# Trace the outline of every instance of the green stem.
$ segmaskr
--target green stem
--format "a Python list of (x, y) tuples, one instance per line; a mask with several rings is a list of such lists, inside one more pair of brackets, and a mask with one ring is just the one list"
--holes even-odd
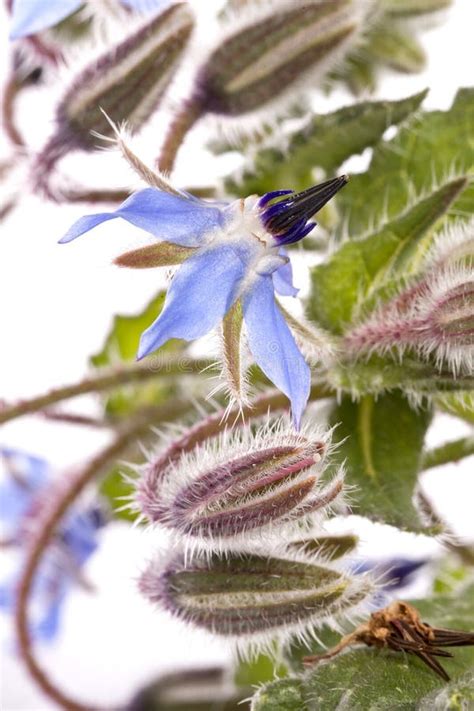
[(102, 371), (76, 383), (52, 389), (47, 393), (0, 408), (0, 424), (7, 422), (21, 416), (34, 413), (61, 401), (92, 392), (98, 392), (133, 383), (140, 383), (158, 377), (169, 377), (200, 372), (210, 364), (208, 360), (197, 360), (184, 356), (172, 359), (168, 358), (150, 359), (129, 365)]
[(457, 462), (464, 458), (474, 454), (474, 436), (467, 436), (444, 444), (425, 453), (422, 460), (421, 470), (424, 471), (448, 463)]

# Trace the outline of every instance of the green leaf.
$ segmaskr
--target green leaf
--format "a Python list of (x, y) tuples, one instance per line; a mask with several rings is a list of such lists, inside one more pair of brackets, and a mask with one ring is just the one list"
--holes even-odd
[[(474, 376), (468, 373), (460, 374), (454, 379), (451, 369), (441, 369), (436, 363), (428, 361), (419, 361), (407, 354), (402, 361), (394, 356), (389, 355), (385, 357), (374, 355), (365, 360), (342, 362), (333, 365), (326, 373), (326, 377), (333, 388), (350, 393), (355, 396), (361, 396), (369, 393), (377, 394), (398, 388), (415, 397), (439, 395), (443, 393), (458, 393), (467, 403), (465, 391), (474, 388)], [(465, 412), (466, 418), (472, 417), (472, 409)]]
[[(374, 225), (380, 225), (399, 216), (421, 198), (414, 197), (433, 193), (435, 189), (456, 177), (472, 176), (474, 161), (474, 89), (462, 89), (458, 93), (450, 110), (425, 113), (401, 128), (393, 139), (379, 144), (374, 150), (373, 157), (367, 172), (353, 177), (339, 197), (338, 205), (342, 213), (341, 229), (352, 237), (360, 237), (374, 231)], [(457, 218), (472, 214), (474, 207), (474, 187), (472, 183), (451, 207), (450, 214)]]
[[(466, 178), (451, 180), (424, 199), (414, 205), (404, 214), (385, 224), (383, 228), (362, 240), (352, 240), (344, 243), (328, 262), (317, 266), (312, 271), (312, 289), (309, 305), (309, 315), (315, 321), (336, 333), (340, 333), (358, 314), (361, 309), (366, 314), (370, 307), (380, 303), (380, 291), (375, 299), (370, 299), (372, 290), (417, 270), (431, 243), (433, 235), (440, 222), (466, 186)], [(388, 296), (393, 289), (387, 291)]]
[(255, 687), (256, 685), (266, 683), (273, 680), (275, 676), (282, 677), (287, 675), (287, 668), (282, 664), (275, 665), (274, 658), (264, 654), (259, 654), (255, 659), (243, 661), (240, 661), (235, 672), (234, 679), (234, 683), (239, 687)]
[(353, 512), (407, 530), (421, 530), (422, 526), (412, 500), (421, 461), (424, 438), (430, 419), (430, 411), (422, 409), (413, 409), (401, 393), (397, 391), (374, 398), (369, 395), (354, 403), (349, 397), (344, 397), (339, 405), (334, 408), (330, 417), (330, 424), (338, 425), (334, 433), (334, 441), (339, 444), (334, 456), (337, 463), (346, 462), (346, 480), (348, 485), (356, 487), (357, 494)]
[[(289, 678), (266, 685), (254, 697), (251, 711), (319, 711), (337, 709), (354, 711), (432, 711), (459, 710), (471, 708), (470, 702), (474, 697), (474, 681), (472, 673), (474, 662), (474, 647), (453, 648), (454, 659), (441, 659), (442, 664), (453, 680), (447, 685), (415, 656), (388, 651), (361, 647), (345, 653), (317, 666), (300, 678)], [(472, 586), (452, 597), (437, 597), (412, 603), (420, 612), (424, 620), (433, 626), (471, 631), (474, 626), (474, 590)], [(319, 652), (324, 651), (319, 647), (312, 651)]]
[[(118, 315), (114, 317), (112, 326), (101, 351), (91, 357), (90, 361), (93, 366), (99, 368), (116, 365), (135, 360), (141, 334), (158, 316), (163, 307), (166, 292), (161, 290), (139, 314), (132, 316)], [(156, 378), (137, 385), (129, 385), (116, 389), (112, 392), (107, 394), (106, 411), (108, 415), (117, 417), (126, 415), (142, 406), (161, 404), (175, 393), (175, 386), (170, 379), (165, 380)], [(160, 348), (160, 354), (168, 354), (182, 350), (182, 345), (177, 341), (171, 341)], [(154, 367), (152, 361), (149, 367)]]
[(251, 711), (310, 711), (305, 701), (304, 688), (303, 682), (298, 679), (293, 678), (275, 681), (261, 688), (252, 701)]
[(409, 73), (416, 73), (421, 71), (426, 63), (426, 56), (424, 50), (416, 38), (408, 33), (405, 26), (397, 26), (390, 17), (387, 23), (386, 21), (372, 33), (365, 50), (372, 61), (386, 65), (398, 71)]
[(348, 158), (377, 143), (389, 126), (399, 124), (418, 109), (427, 92), (422, 92), (400, 101), (363, 102), (345, 107), (333, 113), (315, 116), (304, 128), (291, 136), (287, 152), (283, 153), (279, 147), (269, 147), (259, 150), (253, 158), (251, 166), (244, 168), (242, 177), (226, 180), (226, 188), (230, 193), (244, 197), (252, 193), (260, 194), (277, 189), (303, 189), (313, 182), (312, 171), (317, 167), (322, 168), (327, 174), (331, 174)]
[(133, 486), (124, 478), (127, 468), (125, 465), (117, 465), (111, 469), (109, 473), (103, 478), (100, 484), (99, 489), (100, 494), (108, 500), (112, 513), (114, 519), (118, 519), (130, 522), (134, 522), (138, 515), (128, 508), (124, 509), (125, 499), (129, 498), (133, 491)]

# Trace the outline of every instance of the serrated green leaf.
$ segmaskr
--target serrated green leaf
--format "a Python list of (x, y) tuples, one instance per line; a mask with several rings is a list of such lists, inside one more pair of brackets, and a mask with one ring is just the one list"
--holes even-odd
[(377, 143), (387, 128), (400, 123), (418, 109), (427, 92), (425, 91), (399, 101), (364, 102), (342, 108), (333, 113), (315, 116), (304, 129), (294, 134), (290, 140), (288, 149), (284, 154), (279, 148), (265, 148), (258, 151), (253, 159), (251, 168), (244, 171), (243, 177), (236, 179), (231, 178), (226, 181), (226, 189), (233, 194), (244, 197), (252, 193), (260, 194), (280, 188), (305, 189), (312, 181), (312, 171), (318, 166), (328, 174), (333, 173), (346, 159)]
[[(132, 316), (118, 315), (114, 317), (112, 326), (107, 336), (102, 350), (90, 358), (91, 365), (98, 368), (117, 365), (126, 362), (135, 361), (141, 334), (158, 316), (163, 307), (166, 291), (160, 291), (140, 313)], [(142, 406), (162, 404), (167, 398), (172, 396), (175, 390), (172, 382), (161, 380), (157, 378), (138, 385), (129, 385), (119, 388), (107, 394), (106, 405), (106, 413), (114, 417), (126, 415)], [(181, 350), (183, 346), (174, 340), (167, 343), (160, 349), (160, 353), (167, 354)]]
[[(448, 182), (411, 208), (401, 216), (387, 223), (383, 228), (361, 240), (352, 240), (344, 243), (329, 261), (312, 269), (312, 289), (309, 304), (309, 315), (313, 320), (336, 333), (341, 333), (357, 314), (358, 309), (366, 314), (370, 305), (370, 292), (389, 280), (398, 279), (417, 270), (432, 241), (433, 235), (440, 221), (466, 187), (466, 178), (460, 178)], [(372, 305), (380, 304), (381, 291), (376, 301), (372, 300)]]
[[(474, 647), (458, 647), (451, 650), (454, 654), (453, 659), (441, 660), (444, 667), (453, 680), (448, 686), (415, 656), (388, 651), (362, 647), (340, 655), (329, 661), (320, 664), (299, 678), (295, 677), (277, 681), (263, 687), (254, 697), (252, 711), (323, 711), (335, 709), (357, 711), (442, 711), (449, 709), (458, 711), (470, 709), (469, 705), (460, 705), (464, 698), (470, 701), (473, 691), (472, 669), (474, 664)], [(425, 621), (433, 626), (471, 631), (474, 626), (474, 588), (471, 586), (455, 596), (412, 601)], [(311, 651), (322, 652), (322, 648), (318, 647)]]
[[(369, 168), (365, 173), (353, 177), (339, 197), (338, 205), (341, 211), (343, 230), (353, 238), (362, 236), (374, 231), (374, 225), (380, 225), (394, 219), (406, 211), (407, 206), (414, 203), (414, 195), (426, 195), (455, 177), (472, 176), (474, 163), (474, 89), (462, 89), (458, 93), (450, 110), (424, 113), (416, 120), (402, 127), (392, 140), (380, 143), (375, 149)], [(457, 218), (470, 215), (474, 210), (474, 186), (472, 182), (450, 208), (450, 215)]]
[(369, 518), (409, 530), (420, 530), (422, 526), (412, 500), (420, 466), (424, 439), (430, 419), (430, 412), (425, 409), (413, 409), (401, 393), (396, 391), (376, 398), (369, 395), (354, 403), (349, 397), (344, 397), (339, 405), (334, 408), (330, 417), (330, 425), (338, 425), (334, 433), (334, 441), (339, 444), (334, 456), (336, 463), (346, 462), (346, 480), (349, 486), (356, 486), (357, 494), (354, 512)]

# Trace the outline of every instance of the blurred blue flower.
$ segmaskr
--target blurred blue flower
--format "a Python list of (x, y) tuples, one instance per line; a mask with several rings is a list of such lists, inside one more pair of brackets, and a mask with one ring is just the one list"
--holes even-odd
[[(98, 546), (97, 532), (106, 522), (104, 511), (98, 502), (73, 508), (58, 531), (52, 543), (43, 558), (34, 583), (32, 599), (32, 635), (38, 639), (51, 639), (57, 634), (62, 605), (70, 588), (74, 584), (89, 587), (82, 575), (83, 566)], [(18, 549), (19, 557), (19, 571), (0, 586), (0, 608), (9, 611), (14, 610), (18, 577), (21, 566), (23, 549), (34, 532), (35, 521), (50, 498), (51, 492), (51, 474), (48, 464), (43, 460), (23, 452), (7, 448), (0, 448), (0, 457), (7, 473), (0, 486), (0, 521), (2, 525), (2, 540), (10, 547)]]
[(381, 586), (375, 596), (375, 600), (376, 604), (385, 605), (390, 598), (390, 600), (400, 596), (407, 587), (413, 583), (419, 571), (429, 562), (427, 558), (409, 559), (401, 558), (390, 558), (385, 560), (379, 559), (369, 559), (355, 562), (353, 569), (355, 573), (360, 574), (370, 571), (379, 581)]
[[(84, 0), (13, 0), (10, 35), (10, 39), (18, 39), (42, 31), (59, 23), (84, 5)], [(118, 0), (124, 5), (136, 11), (143, 12), (152, 11), (164, 6), (170, 0)]]
[(173, 277), (161, 314), (142, 335), (138, 355), (139, 359), (159, 348), (171, 338), (192, 340), (203, 336), (216, 327), (237, 300), (241, 300), (249, 348), (256, 362), (267, 376), (291, 401), (294, 423), (298, 427), (309, 395), (310, 385), (310, 371), (275, 300), (275, 291), (284, 295), (295, 295), (297, 291), (292, 284), (291, 266), (284, 250), (286, 245), (299, 241), (313, 229), (316, 223), (309, 221), (348, 180), (344, 177), (333, 179), (302, 192), (284, 191), (271, 192), (261, 197), (253, 196), (230, 203), (204, 202), (185, 193), (175, 194), (149, 188), (132, 195), (115, 211), (81, 217), (60, 241), (69, 242), (102, 223), (120, 217), (149, 233), (159, 240), (190, 249), (188, 257)]

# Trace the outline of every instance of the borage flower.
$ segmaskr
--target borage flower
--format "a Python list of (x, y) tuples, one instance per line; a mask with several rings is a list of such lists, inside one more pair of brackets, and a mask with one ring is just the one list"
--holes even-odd
[[(84, 0), (13, 0), (11, 22), (10, 39), (18, 39), (44, 30), (57, 24), (74, 13), (84, 4)], [(163, 6), (168, 0), (120, 0), (121, 4), (134, 10), (141, 12), (152, 11)]]
[[(105, 512), (98, 501), (77, 505), (69, 512), (43, 559), (34, 583), (32, 602), (32, 635), (40, 639), (52, 639), (57, 633), (62, 607), (68, 592), (74, 584), (89, 588), (82, 571), (84, 565), (98, 546), (97, 537), (98, 531), (106, 522)], [(2, 524), (3, 545), (18, 550), (21, 564), (22, 554), (28, 543), (35, 534), (36, 526), (51, 499), (53, 487), (49, 465), (44, 460), (16, 450), (0, 448), (0, 457), (5, 469), (5, 479), (0, 487), (0, 520)], [(0, 608), (10, 612), (15, 608), (18, 580), (15, 559), (13, 575), (0, 585)]]
[(310, 384), (310, 371), (278, 306), (274, 293), (294, 296), (297, 292), (292, 283), (291, 267), (284, 247), (303, 239), (316, 225), (310, 219), (347, 183), (347, 176), (329, 180), (297, 194), (290, 190), (271, 192), (260, 197), (254, 195), (231, 203), (207, 203), (182, 192), (148, 188), (131, 196), (115, 211), (81, 217), (60, 241), (69, 242), (105, 221), (120, 217), (158, 238), (162, 242), (124, 254), (115, 261), (118, 265), (139, 268), (183, 263), (172, 280), (161, 315), (142, 335), (137, 358), (143, 358), (172, 338), (192, 340), (205, 335), (224, 320), (224, 328), (230, 335), (228, 344), (232, 354), (227, 360), (232, 371), (232, 363), (240, 363), (240, 334), (243, 320), (250, 350), (255, 360), (265, 374), (291, 401), (294, 422), (297, 428), (309, 396)]

